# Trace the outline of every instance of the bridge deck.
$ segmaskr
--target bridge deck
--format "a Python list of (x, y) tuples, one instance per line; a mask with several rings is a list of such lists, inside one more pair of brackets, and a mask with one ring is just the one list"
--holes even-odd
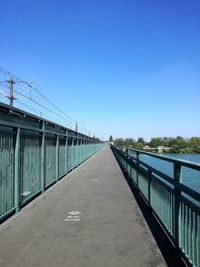
[(88, 267), (93, 266), (97, 267), (108, 266), (135, 266), (166, 266), (159, 250), (143, 218), (135, 200), (117, 163), (110, 149), (107, 147), (72, 172), (58, 183), (28, 205), (17, 214), (0, 226), (0, 266), (34, 266), (51, 267), (59, 266)]

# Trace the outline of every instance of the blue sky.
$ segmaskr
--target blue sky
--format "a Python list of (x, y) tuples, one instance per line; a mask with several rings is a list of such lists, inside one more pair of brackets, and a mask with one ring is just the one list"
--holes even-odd
[(9, 1), (1, 0), (0, 31), (0, 65), (27, 81), (36, 78), (40, 83), (40, 90), (60, 108), (72, 117), (81, 122), (93, 133), (97, 136), (107, 138), (111, 134), (115, 137), (130, 137), (137, 138), (141, 136), (148, 140), (152, 137), (180, 135), (184, 137), (200, 136), (200, 37), (200, 0), (114, 0), (61, 0)]

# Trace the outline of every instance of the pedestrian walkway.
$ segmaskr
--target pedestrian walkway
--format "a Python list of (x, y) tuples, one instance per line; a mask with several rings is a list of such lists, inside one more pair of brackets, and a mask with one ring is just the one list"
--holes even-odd
[(58, 266), (75, 267), (121, 267), (166, 266), (161, 254), (144, 220), (130, 189), (110, 149), (106, 147), (73, 171), (15, 215), (0, 226), (0, 266), (5, 267), (22, 267), (27, 266), (32, 267), (54, 267)]

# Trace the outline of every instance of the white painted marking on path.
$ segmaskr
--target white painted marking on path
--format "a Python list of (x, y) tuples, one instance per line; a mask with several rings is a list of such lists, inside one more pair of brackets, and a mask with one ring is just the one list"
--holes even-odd
[(80, 218), (68, 218), (64, 220), (67, 222), (71, 222), (80, 221)]
[(79, 211), (70, 211), (72, 212), (68, 212), (68, 214), (73, 216), (80, 215), (82, 213)]
[(98, 182), (98, 179), (92, 179), (89, 181), (94, 182)]
[(68, 212), (69, 215), (67, 217), (64, 221), (69, 222), (76, 222), (80, 221), (80, 217), (79, 217), (81, 213), (80, 211), (72, 211)]

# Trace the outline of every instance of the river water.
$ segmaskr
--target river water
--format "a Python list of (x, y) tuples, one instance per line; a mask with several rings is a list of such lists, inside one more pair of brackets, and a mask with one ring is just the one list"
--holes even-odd
[[(181, 182), (191, 188), (200, 193), (200, 171), (193, 170), (189, 168), (185, 167), (182, 167), (181, 174)], [(173, 164), (169, 162), (148, 156), (149, 155), (142, 155), (141, 154), (140, 159), (149, 165), (172, 177), (173, 177)], [(200, 163), (200, 154), (164, 154), (164, 156), (171, 157), (178, 159), (190, 161)]]

